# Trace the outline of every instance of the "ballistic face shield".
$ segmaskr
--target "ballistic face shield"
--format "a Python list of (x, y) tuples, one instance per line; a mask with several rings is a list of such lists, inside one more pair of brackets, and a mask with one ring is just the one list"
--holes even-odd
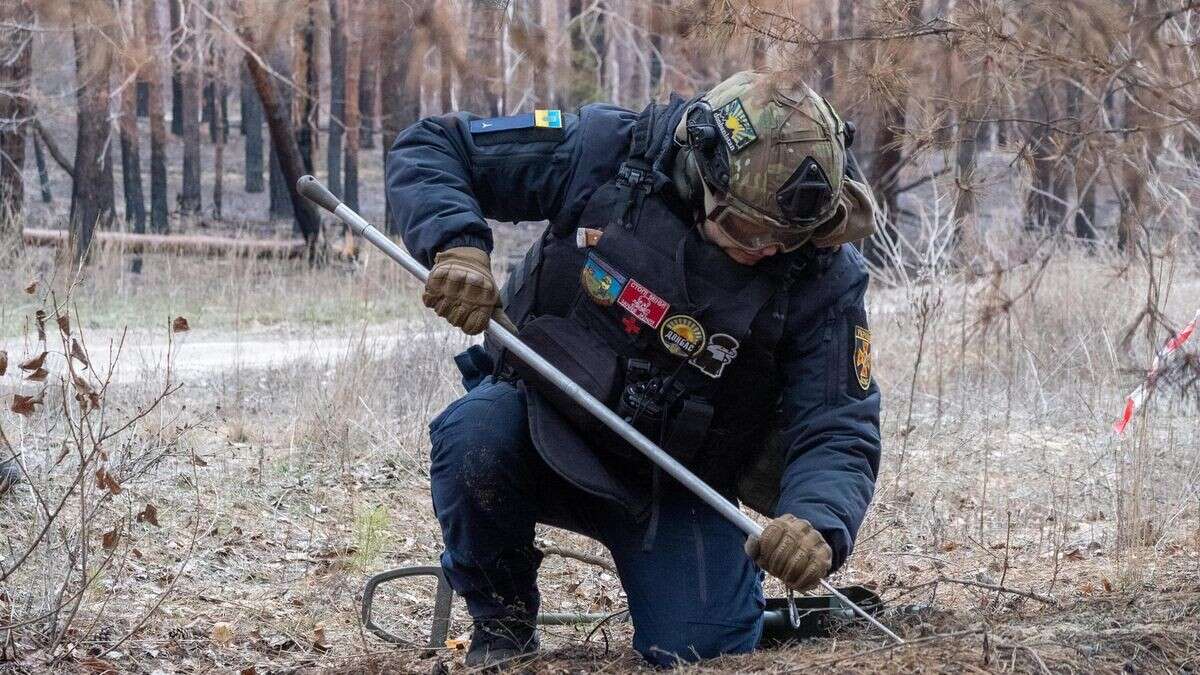
[[(826, 246), (864, 236), (873, 230), (874, 206), (868, 187), (859, 183), (847, 189), (846, 150), (853, 141), (853, 127), (841, 120), (830, 104), (802, 83), (779, 75), (746, 71), (725, 80), (689, 106), (676, 133), (676, 141), (690, 150), (688, 159), (702, 178), (707, 219), (716, 225), (740, 247), (753, 251), (776, 245), (791, 251), (811, 240)], [(860, 222), (854, 227), (846, 227), (852, 216)], [(839, 242), (825, 235), (837, 233)]]

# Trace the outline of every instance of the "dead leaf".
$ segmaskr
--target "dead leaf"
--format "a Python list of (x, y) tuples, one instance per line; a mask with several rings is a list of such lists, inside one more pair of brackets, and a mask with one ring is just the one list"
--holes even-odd
[(24, 289), (24, 293), (31, 295), (35, 293), (37, 289), (38, 284), (36, 280), (32, 280)]
[(39, 368), (31, 373), (25, 379), (29, 381), (41, 382), (45, 381), (48, 375), (48, 371), (43, 368)]
[(7, 351), (0, 350), (0, 376), (2, 376), (6, 373), (8, 364), (8, 356)]
[(35, 318), (38, 335), (38, 339), (43, 342), (46, 342), (45, 324), (46, 316), (47, 316), (45, 311), (40, 309), (35, 312)]
[(147, 522), (157, 527), (159, 524), (157, 517), (157, 508), (151, 503), (147, 503), (147, 504), (143, 511), (138, 513), (136, 516), (136, 522)]
[(81, 362), (86, 367), (90, 367), (90, 362), (85, 352), (76, 339), (72, 338), (71, 345), (70, 356)]
[(85, 396), (93, 392), (92, 388), (84, 379), (77, 375), (73, 375), (72, 381), (78, 393)]
[(177, 333), (184, 332), (191, 330), (187, 319), (181, 316), (175, 318), (172, 323), (172, 330)]
[(319, 648), (326, 646), (325, 624), (322, 622), (318, 622), (313, 629), (313, 644)]
[(81, 672), (85, 672), (97, 675), (116, 675), (120, 672), (113, 664), (97, 657), (91, 656), (86, 656), (78, 661), (78, 664), (81, 668)]
[(1110, 581), (1106, 577), (1102, 577), (1101, 580), (1105, 591), (1109, 593), (1113, 593), (1113, 587)]
[(36, 356), (29, 359), (18, 366), (21, 370), (30, 371), (35, 371), (41, 369), (48, 354), (49, 353), (44, 351)]
[(207, 467), (209, 464), (198, 456), (194, 455), (192, 457), (192, 463), (197, 466), (202, 467)]
[(105, 469), (101, 468), (96, 471), (97, 487), (107, 490), (113, 495), (117, 495), (121, 493), (123, 489), (117, 480)]
[(69, 336), (71, 333), (69, 315), (64, 314), (57, 317), (56, 320), (60, 331), (64, 334)]
[(119, 533), (117, 528), (103, 534), (102, 539), (102, 545), (105, 550), (113, 550), (119, 542)]
[(1075, 561), (1080, 561), (1085, 559), (1085, 555), (1083, 553), (1080, 549), (1076, 548), (1077, 549), (1073, 549), (1064, 555), (1064, 559)]
[(234, 628), (229, 622), (216, 622), (211, 629), (210, 636), (212, 641), (220, 645), (227, 645), (234, 639)]
[(257, 671), (254, 666), (250, 666), (239, 671), (239, 675), (257, 675)]
[(43, 403), (44, 392), (35, 397), (32, 397), (14, 394), (12, 403), (10, 408), (12, 412), (27, 417), (35, 412), (35, 406)]

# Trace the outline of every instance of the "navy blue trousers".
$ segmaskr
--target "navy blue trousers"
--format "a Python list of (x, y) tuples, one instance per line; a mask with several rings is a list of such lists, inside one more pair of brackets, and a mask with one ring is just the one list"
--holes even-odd
[(464, 598), (474, 619), (497, 617), (518, 606), (535, 613), (540, 605), (536, 581), (541, 554), (534, 546), (535, 522), (571, 530), (600, 541), (611, 552), (628, 599), (635, 632), (634, 647), (652, 664), (667, 665), (753, 650), (762, 631), (763, 596), (760, 573), (743, 552), (744, 534), (669, 477), (664, 477), (656, 533), (647, 539), (645, 523), (636, 522), (619, 506), (573, 487), (546, 465), (530, 440), (524, 394), (512, 384), (488, 378), (452, 404), (430, 423), (432, 496), (446, 547), (440, 562), (452, 587)]

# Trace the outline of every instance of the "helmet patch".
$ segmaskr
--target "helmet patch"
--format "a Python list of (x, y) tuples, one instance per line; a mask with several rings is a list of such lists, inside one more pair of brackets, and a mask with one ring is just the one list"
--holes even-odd
[(717, 127), (731, 154), (740, 152), (759, 138), (753, 126), (740, 98), (736, 98), (725, 105), (713, 111), (714, 118), (717, 123)]
[(833, 189), (828, 177), (822, 167), (812, 156), (808, 156), (780, 188), (775, 196), (781, 212), (788, 222), (810, 222), (827, 213), (833, 204)]

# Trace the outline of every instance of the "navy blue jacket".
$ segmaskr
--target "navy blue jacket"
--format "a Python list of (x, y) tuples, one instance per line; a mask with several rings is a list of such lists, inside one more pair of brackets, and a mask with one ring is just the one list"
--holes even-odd
[[(473, 136), (468, 124), (479, 117), (464, 112), (428, 118), (402, 132), (389, 152), (386, 164), (386, 186), (391, 212), (409, 250), (428, 267), (440, 250), (465, 245), (492, 250), (492, 234), (486, 219), (511, 222), (530, 221), (575, 222), (594, 190), (613, 178), (628, 153), (636, 113), (608, 105), (588, 105), (576, 115), (563, 115), (563, 129), (551, 138), (545, 133), (515, 131)], [(855, 324), (865, 326), (864, 296), (869, 278), (858, 250), (845, 244), (831, 255), (824, 273), (806, 278), (792, 287), (779, 360), (785, 379), (777, 441), (788, 447), (775, 514), (791, 513), (812, 523), (832, 546), (835, 570), (849, 554), (872, 497), (881, 454), (879, 426), (880, 395), (873, 381), (866, 392), (859, 388), (854, 368)]]

